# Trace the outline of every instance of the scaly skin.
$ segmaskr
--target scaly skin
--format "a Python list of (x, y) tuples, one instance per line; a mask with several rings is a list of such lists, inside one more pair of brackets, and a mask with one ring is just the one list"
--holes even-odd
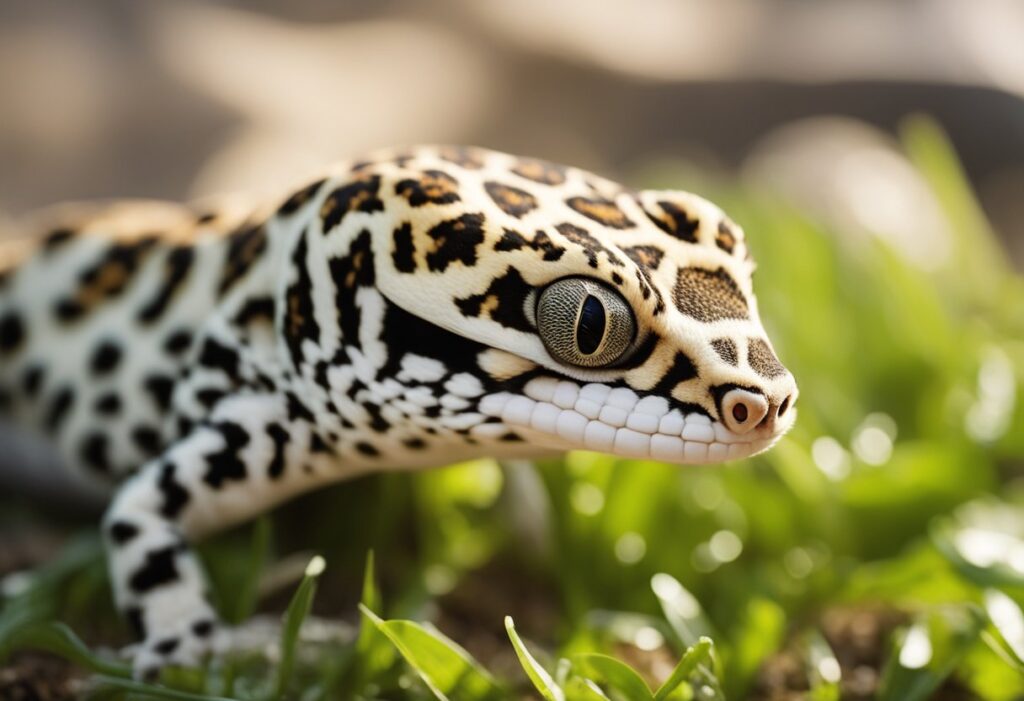
[(266, 212), (208, 211), (157, 203), (120, 203), (60, 218), (38, 245), (7, 243), (0, 253), (7, 266), (0, 284), (0, 396), (13, 419), (48, 433), (71, 467), (117, 487), (104, 522), (116, 599), (144, 640), (133, 664), (140, 675), (170, 664), (194, 664), (222, 638), (189, 541), (251, 517), (298, 493), (364, 472), (438, 465), (475, 456), (525, 456), (540, 450), (589, 449), (677, 463), (704, 463), (744, 457), (769, 448), (795, 421), (796, 383), (773, 352), (758, 318), (750, 259), (742, 232), (714, 205), (690, 193), (662, 191), (634, 192), (583, 171), (479, 149), (423, 146), (337, 166)]

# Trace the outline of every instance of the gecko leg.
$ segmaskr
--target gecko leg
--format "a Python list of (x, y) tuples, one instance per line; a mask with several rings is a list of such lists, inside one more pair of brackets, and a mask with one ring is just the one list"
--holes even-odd
[(167, 665), (195, 665), (208, 653), (227, 642), (208, 597), (206, 581), (198, 561), (188, 544), (201, 536), (255, 516), (289, 497), (343, 476), (329, 454), (310, 455), (313, 427), (304, 419), (291, 419), (284, 398), (275, 394), (246, 394), (223, 398), (209, 418), (146, 465), (120, 488), (103, 521), (115, 599), (143, 642), (133, 664), (136, 676), (151, 676)]

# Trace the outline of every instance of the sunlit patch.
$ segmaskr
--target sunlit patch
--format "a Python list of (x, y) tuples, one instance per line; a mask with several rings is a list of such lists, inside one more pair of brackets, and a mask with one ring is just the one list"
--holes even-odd
[(902, 667), (909, 669), (919, 669), (925, 667), (931, 661), (933, 652), (927, 628), (924, 624), (917, 623), (908, 630), (899, 654), (899, 662)]
[(874, 413), (867, 416), (855, 431), (851, 445), (853, 451), (858, 458), (865, 463), (876, 466), (885, 464), (891, 457), (897, 430), (895, 422), (890, 416), (882, 413)]

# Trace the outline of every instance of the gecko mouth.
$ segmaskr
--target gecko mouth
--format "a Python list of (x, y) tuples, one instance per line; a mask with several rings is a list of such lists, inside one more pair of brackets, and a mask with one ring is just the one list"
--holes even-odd
[(670, 402), (661, 396), (642, 396), (627, 387), (613, 387), (598, 383), (582, 384), (545, 376), (532, 379), (523, 386), (522, 394), (503, 392), (487, 395), (481, 399), (479, 410), (484, 414), (498, 418), (508, 427), (524, 432), (528, 440), (542, 447), (560, 450), (582, 449), (610, 453), (623, 457), (658, 460), (678, 464), (705, 464), (745, 458), (767, 450), (788, 430), (795, 418), (795, 411), (790, 412), (785, 421), (767, 432), (760, 429), (741, 436), (704, 414), (671, 407)]

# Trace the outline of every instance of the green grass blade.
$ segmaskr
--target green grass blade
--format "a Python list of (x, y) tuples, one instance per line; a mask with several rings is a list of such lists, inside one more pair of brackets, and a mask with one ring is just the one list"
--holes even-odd
[(641, 676), (627, 664), (607, 655), (592, 653), (584, 653), (572, 656), (574, 668), (588, 679), (604, 684), (620, 693), (626, 698), (632, 701), (648, 700), (652, 698), (652, 694), (648, 686)]
[(386, 636), (437, 698), (442, 701), (480, 701), (503, 698), (502, 691), (493, 678), (461, 647), (438, 631), (408, 620), (383, 620), (367, 608), (361, 605), (364, 616), (375, 624), (378, 630)]
[(29, 625), (14, 632), (8, 644), (2, 646), (6, 649), (30, 649), (46, 651), (64, 658), (94, 673), (127, 678), (131, 676), (130, 666), (100, 657), (91, 651), (75, 634), (69, 627), (62, 623), (46, 622)]
[(808, 633), (804, 638), (805, 660), (810, 686), (809, 701), (839, 701), (840, 697), (841, 668), (837, 659), (828, 642), (817, 630)]
[(260, 577), (268, 556), (271, 529), (269, 517), (264, 516), (256, 521), (253, 527), (248, 563), (246, 568), (250, 575), (242, 581), (242, 587), (236, 599), (231, 616), (234, 623), (241, 623), (249, 619), (255, 611), (258, 602)]
[(304, 577), (292, 599), (285, 614), (285, 621), (281, 636), (281, 660), (278, 667), (274, 691), (275, 698), (283, 698), (293, 672), (296, 648), (301, 627), (311, 608), (316, 589), (317, 580), (327, 565), (321, 556), (315, 556), (307, 566)]
[(546, 701), (565, 701), (565, 694), (556, 684), (548, 672), (539, 664), (526, 647), (515, 630), (513, 619), (509, 616), (505, 616), (505, 623), (506, 630), (521, 664), (534, 686)]
[(164, 699), (168, 701), (233, 701), (231, 698), (206, 695), (177, 690), (160, 686), (155, 686), (124, 678), (100, 676), (91, 680), (97, 690), (101, 693), (106, 692), (119, 691), (130, 694), (131, 698), (147, 698)]
[(696, 643), (686, 651), (668, 679), (654, 694), (654, 701), (663, 701), (681, 684), (687, 681), (698, 671), (698, 667), (705, 666), (710, 662), (713, 645), (712, 641), (706, 637), (701, 637)]
[(677, 580), (669, 574), (659, 573), (652, 577), (651, 586), (661, 606), (667, 621), (683, 645), (687, 647), (694, 646), (703, 637), (714, 637), (714, 632), (696, 598)]

